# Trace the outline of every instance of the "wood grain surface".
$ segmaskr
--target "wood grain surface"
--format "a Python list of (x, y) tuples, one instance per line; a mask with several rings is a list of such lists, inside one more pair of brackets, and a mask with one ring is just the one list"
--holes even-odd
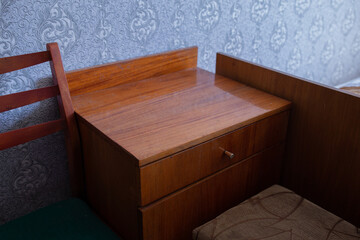
[[(140, 206), (146, 205), (158, 199), (209, 175), (242, 160), (259, 151), (285, 140), (289, 112), (287, 111), (270, 117), (207, 142), (201, 144), (151, 164), (145, 166), (140, 169), (141, 201)], [(227, 156), (224, 152), (226, 150), (234, 154), (232, 159)]]
[(360, 126), (360, 96), (297, 78), (240, 60), (235, 59), (218, 53), (216, 70), (217, 74), (234, 79), (240, 82), (292, 101), (293, 105), (289, 123), (287, 147), (283, 180), (284, 185), (306, 198), (350, 222), (355, 225), (360, 226)]
[(74, 96), (123, 84), (165, 74), (174, 72), (190, 68), (196, 67), (197, 63), (197, 47), (192, 47), (179, 50), (172, 51), (160, 54), (152, 55), (135, 59), (120, 61), (116, 62), (73, 71), (67, 73), (67, 78), (71, 95)]
[[(196, 67), (196, 47), (138, 59), (99, 66), (66, 74), (72, 91), (72, 98), (79, 122), (83, 144), (88, 199), (93, 208), (125, 239), (190, 239), (192, 229), (252, 194), (278, 181), (280, 177), (282, 152), (290, 106), (290, 102)], [(264, 154), (254, 155), (267, 149)], [(235, 158), (228, 158), (235, 153)]]
[(143, 229), (143, 240), (166, 240), (170, 239), (175, 240), (191, 239), (193, 229), (203, 224), (249, 197), (256, 192), (279, 182), (281, 165), (281, 160), (283, 152), (283, 145), (278, 145), (250, 158), (231, 166), (168, 197), (160, 200), (144, 208), (140, 208)]
[(81, 134), (84, 157), (84, 162), (86, 181), (87, 198), (89, 204), (105, 221), (110, 226), (125, 239), (134, 240), (139, 239), (139, 235), (137, 211), (137, 204), (139, 197), (139, 192), (138, 169), (129, 155), (119, 147), (109, 143), (108, 139), (88, 125), (87, 123), (80, 119), (79, 126)]
[(248, 87), (237, 82), (219, 75), (215, 75), (202, 69), (194, 68), (122, 85), (73, 97), (74, 108), (79, 115), (139, 160), (138, 164), (142, 166), (167, 156), (257, 121), (290, 108), (290, 102)]

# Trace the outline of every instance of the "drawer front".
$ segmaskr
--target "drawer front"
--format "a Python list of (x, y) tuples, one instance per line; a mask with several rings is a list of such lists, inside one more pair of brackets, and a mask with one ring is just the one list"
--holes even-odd
[[(149, 165), (140, 168), (140, 175), (141, 197), (139, 205), (144, 206), (156, 200), (209, 175), (244, 159), (261, 150), (271, 146), (285, 139), (288, 118), (289, 112), (287, 111), (267, 118), (253, 124), (214, 139), (181, 152)], [(234, 154), (233, 159), (224, 154), (224, 149)]]
[(185, 188), (146, 207), (139, 209), (140, 215), (142, 222), (142, 232), (144, 240), (157, 239), (155, 240), (170, 239), (174, 240), (181, 239), (191, 239), (191, 233), (194, 228), (210, 220), (226, 210), (236, 205), (247, 198), (260, 191), (278, 182), (280, 177), (281, 163), (283, 152), (283, 143), (268, 149), (249, 158), (220, 171), (213, 175)]

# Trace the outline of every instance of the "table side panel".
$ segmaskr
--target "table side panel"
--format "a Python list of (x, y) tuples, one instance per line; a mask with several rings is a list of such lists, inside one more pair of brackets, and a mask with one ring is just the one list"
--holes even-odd
[(102, 136), (82, 120), (80, 120), (79, 125), (82, 142), (84, 158), (84, 167), (86, 182), (86, 188), (87, 198), (90, 205), (118, 234), (126, 239), (139, 239), (138, 232), (137, 200), (139, 196), (139, 183), (138, 179), (139, 173), (132, 157), (118, 147), (108, 142), (110, 141)]

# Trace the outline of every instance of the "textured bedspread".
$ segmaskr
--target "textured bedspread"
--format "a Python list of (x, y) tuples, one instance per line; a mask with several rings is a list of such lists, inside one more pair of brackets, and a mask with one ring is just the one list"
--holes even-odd
[(197, 228), (193, 232), (193, 240), (202, 240), (215, 239), (220, 240), (237, 239), (241, 240), (256, 239), (276, 240), (289, 239), (295, 240), (300, 239), (328, 240), (343, 239), (360, 239), (360, 234), (357, 230), (356, 227), (287, 189), (278, 185), (274, 185), (222, 214), (209, 222)]

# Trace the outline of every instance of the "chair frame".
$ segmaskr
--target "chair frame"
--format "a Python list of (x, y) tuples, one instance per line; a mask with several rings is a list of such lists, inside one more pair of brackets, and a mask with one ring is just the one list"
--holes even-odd
[(0, 59), (0, 74), (1, 74), (25, 68), (49, 61), (50, 63), (54, 86), (47, 87), (21, 92), (0, 96), (0, 113), (7, 111), (57, 96), (58, 103), (61, 116), (60, 119), (2, 133), (0, 133), (0, 150), (6, 149), (59, 131), (64, 130), (65, 134), (71, 189), (72, 195), (76, 197), (84, 197), (84, 181), (82, 167), (82, 158), (80, 138), (70, 94), (67, 81), (62, 62), (60, 51), (57, 43), (47, 43), (47, 51), (33, 53), (3, 58)]

